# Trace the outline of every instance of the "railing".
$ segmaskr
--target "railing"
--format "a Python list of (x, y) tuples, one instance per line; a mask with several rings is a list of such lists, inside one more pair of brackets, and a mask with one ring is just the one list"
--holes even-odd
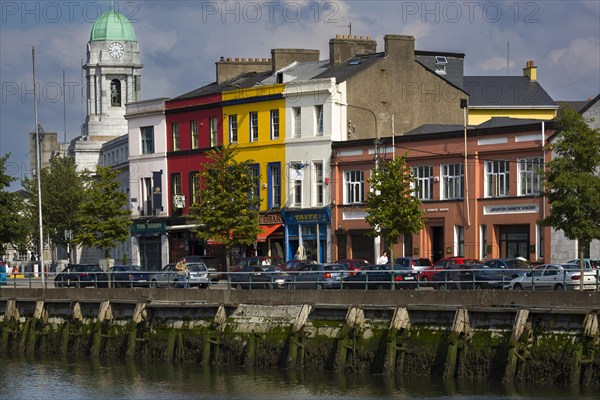
[[(111, 288), (156, 287), (175, 288), (199, 286), (220, 289), (267, 289), (271, 290), (280, 289), (296, 290), (305, 289), (390, 289), (394, 290), (431, 288), (441, 290), (451, 290), (456, 289), (465, 290), (488, 289), (504, 290), (513, 289), (540, 290), (544, 289), (565, 290), (570, 289), (579, 290), (580, 281), (571, 277), (580, 275), (578, 269), (559, 271), (551, 281), (554, 286), (550, 287), (548, 283), (538, 281), (540, 277), (531, 270), (481, 269), (443, 269), (428, 276), (429, 280), (425, 281), (422, 274), (415, 272), (417, 279), (411, 280), (400, 279), (401, 274), (388, 270), (384, 275), (379, 271), (356, 271), (352, 277), (349, 271), (338, 271), (236, 272), (205, 272), (196, 280), (188, 274), (184, 276), (174, 272), (147, 271), (133, 272), (131, 274), (146, 273), (148, 278), (140, 280), (115, 279), (116, 275), (128, 275), (127, 271), (116, 274), (104, 273), (70, 273), (68, 278), (60, 280), (61, 273), (47, 273), (45, 277), (46, 287), (80, 287)], [(5, 287), (37, 288), (44, 287), (41, 274), (31, 273), (23, 273), (16, 275), (6, 274)], [(584, 276), (595, 278), (589, 283), (585, 283), (585, 290), (600, 290), (600, 270), (587, 270)], [(495, 279), (483, 278), (482, 273), (488, 275), (496, 274)], [(512, 280), (515, 275), (521, 276), (519, 281)], [(341, 274), (340, 280), (335, 278), (335, 274)], [(312, 275), (313, 279), (306, 279), (306, 275)]]

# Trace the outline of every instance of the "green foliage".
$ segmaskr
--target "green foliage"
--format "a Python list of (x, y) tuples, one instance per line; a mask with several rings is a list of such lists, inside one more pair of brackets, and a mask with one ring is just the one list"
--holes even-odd
[(27, 240), (27, 232), (23, 217), (22, 206), (23, 208), (22, 200), (19, 194), (15, 192), (9, 192), (6, 190), (15, 179), (6, 173), (6, 163), (11, 154), (7, 154), (0, 158), (0, 254), (4, 254), (6, 249), (6, 245), (11, 244), (15, 247), (21, 250), (25, 247)]
[[(257, 236), (261, 231), (258, 223), (260, 199), (251, 195), (256, 183), (255, 179), (249, 172), (251, 160), (239, 162), (235, 158), (237, 151), (231, 147), (210, 151), (207, 156), (212, 161), (204, 165), (200, 174), (201, 188), (201, 197), (199, 203), (193, 204), (190, 208), (190, 218), (197, 220), (201, 226), (194, 231), (197, 236), (206, 240), (214, 240), (224, 244), (228, 250), (235, 245), (249, 245), (255, 242)], [(227, 265), (229, 268), (229, 258), (227, 258)]]
[(78, 221), (80, 226), (74, 235), (74, 242), (89, 246), (103, 249), (106, 258), (110, 257), (109, 250), (119, 242), (125, 241), (129, 238), (131, 223), (127, 194), (119, 190), (118, 175), (120, 171), (98, 166), (96, 172), (96, 176), (90, 180), (86, 188), (84, 197), (81, 203)]
[(581, 243), (586, 243), (594, 239), (600, 239), (600, 130), (591, 129), (581, 115), (566, 106), (559, 114), (558, 123), (562, 129), (559, 133), (556, 142), (550, 146), (554, 153), (553, 160), (547, 163), (544, 175), (545, 185), (543, 194), (549, 201), (551, 208), (550, 215), (543, 220), (543, 224), (563, 231), (566, 237), (572, 240), (577, 240)]
[(407, 162), (407, 154), (392, 160), (385, 160), (381, 162), (380, 168), (373, 170), (370, 181), (371, 191), (366, 199), (367, 213), (366, 221), (374, 227), (375, 233), (383, 237), (384, 241), (390, 248), (390, 260), (394, 260), (393, 249), (393, 244), (397, 243), (402, 234), (415, 234), (424, 227), (423, 213), (420, 208), (421, 202), (414, 195), (414, 189), (410, 186), (414, 181), (410, 167)]

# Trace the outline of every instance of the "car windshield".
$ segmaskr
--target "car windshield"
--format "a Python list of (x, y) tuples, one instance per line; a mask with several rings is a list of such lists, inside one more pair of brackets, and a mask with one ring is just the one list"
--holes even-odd
[(189, 263), (191, 264), (187, 264), (187, 267), (190, 272), (202, 272), (207, 270), (206, 266), (202, 263)]
[(414, 265), (417, 266), (430, 266), (432, 265), (430, 260), (426, 258), (417, 258), (419, 259), (414, 259)]
[(409, 265), (405, 264), (397, 264), (394, 266), (394, 270), (412, 270), (412, 269)]
[(329, 271), (333, 271), (346, 270), (346, 268), (344, 265), (338, 264), (333, 264), (329, 265), (325, 265), (324, 268), (325, 270)]

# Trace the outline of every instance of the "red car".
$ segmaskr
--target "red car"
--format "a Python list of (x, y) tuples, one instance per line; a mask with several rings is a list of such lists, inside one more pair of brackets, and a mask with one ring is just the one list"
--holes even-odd
[(433, 275), (445, 269), (454, 269), (456, 265), (465, 264), (481, 264), (481, 261), (476, 259), (460, 257), (448, 257), (440, 260), (436, 262), (431, 266), (424, 270), (420, 274), (420, 280), (425, 283), (430, 282)]
[(363, 259), (341, 259), (334, 262), (337, 264), (341, 264), (346, 266), (350, 276), (354, 275), (356, 272), (362, 270), (362, 269), (370, 264), (367, 260)]

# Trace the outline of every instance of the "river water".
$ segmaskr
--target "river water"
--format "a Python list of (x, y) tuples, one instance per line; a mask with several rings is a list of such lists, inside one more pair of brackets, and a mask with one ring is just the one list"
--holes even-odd
[(587, 389), (572, 389), (550, 385), (503, 385), (497, 382), (448, 381), (419, 377), (389, 377), (377, 375), (284, 369), (252, 369), (221, 367), (207, 367), (196, 364), (174, 364), (154, 361), (142, 362), (134, 361), (130, 362), (81, 359), (74, 360), (32, 356), (1, 356), (0, 361), (0, 400), (69, 399), (253, 399), (319, 400), (332, 399), (459, 399), (464, 400), (487, 399), (501, 400), (530, 399), (570, 399), (598, 400), (600, 396), (598, 387)]

